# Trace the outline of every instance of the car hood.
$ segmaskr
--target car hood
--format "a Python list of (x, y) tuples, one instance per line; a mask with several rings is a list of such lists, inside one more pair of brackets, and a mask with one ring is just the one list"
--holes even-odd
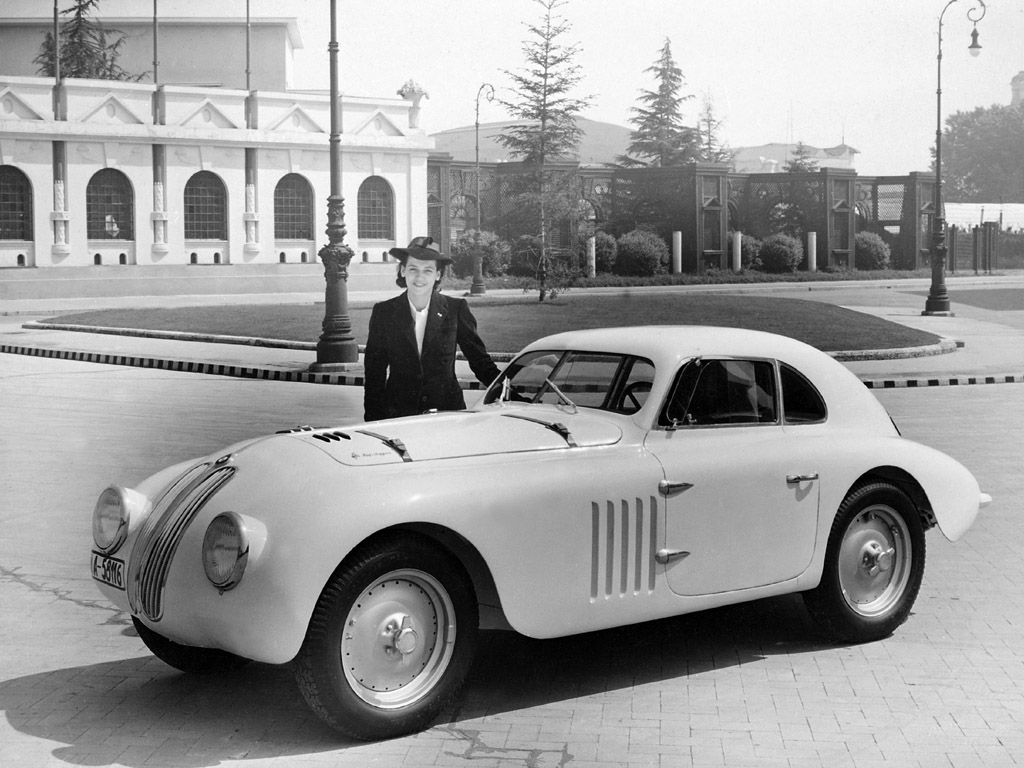
[(316, 429), (300, 428), (281, 436), (287, 439), (301, 440), (318, 447), (342, 464), (360, 466), (423, 461), (498, 454), (613, 445), (623, 437), (621, 428), (608, 420), (583, 412), (572, 414), (548, 406), (506, 407), (481, 412), (475, 411), (448, 412), (334, 428)]

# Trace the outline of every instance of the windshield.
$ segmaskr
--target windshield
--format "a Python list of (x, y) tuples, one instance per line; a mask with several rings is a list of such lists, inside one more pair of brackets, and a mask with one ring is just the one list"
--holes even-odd
[(649, 360), (629, 355), (572, 351), (534, 351), (521, 356), (508, 365), (501, 377), (492, 384), (484, 399), (484, 403), (509, 402), (547, 403), (570, 407), (592, 408), (627, 414), (636, 413), (645, 403), (654, 378), (654, 366)]

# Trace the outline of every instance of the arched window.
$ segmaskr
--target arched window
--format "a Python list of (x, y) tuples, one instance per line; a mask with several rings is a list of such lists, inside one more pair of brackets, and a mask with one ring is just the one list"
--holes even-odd
[(274, 198), (274, 215), (275, 235), (277, 239), (293, 239), (312, 240), (314, 224), (313, 192), (310, 184), (303, 176), (292, 173), (283, 177), (275, 187)]
[(227, 240), (227, 199), (225, 186), (218, 176), (208, 171), (200, 171), (191, 177), (185, 186), (184, 195), (184, 235), (186, 240)]
[(134, 216), (133, 193), (130, 182), (123, 173), (114, 169), (106, 168), (100, 170), (93, 175), (86, 188), (87, 230), (87, 237), (92, 240), (134, 240)]
[(371, 239), (394, 240), (394, 195), (387, 181), (377, 175), (366, 179), (360, 187), (358, 194), (358, 233), (360, 239)]
[(25, 174), (16, 167), (0, 164), (0, 240), (22, 240), (29, 241), (33, 240), (32, 227), (32, 196), (31, 187)]

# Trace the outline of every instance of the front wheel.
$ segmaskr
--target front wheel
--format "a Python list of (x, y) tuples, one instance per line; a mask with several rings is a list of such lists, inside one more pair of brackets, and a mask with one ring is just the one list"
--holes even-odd
[(436, 718), (465, 682), (475, 650), (478, 625), (478, 610), (473, 587), (459, 561), (418, 537), (405, 536), (367, 546), (355, 553), (326, 586), (315, 609), (306, 638), (296, 661), (296, 678), (301, 691), (314, 712), (336, 730), (358, 739), (388, 738), (420, 730)]
[(814, 619), (825, 632), (836, 639), (852, 642), (867, 642), (887, 637), (908, 618), (921, 586), (925, 562), (925, 541), (924, 528), (918, 511), (905, 493), (890, 483), (876, 482), (857, 487), (841, 504), (830, 533), (821, 582), (818, 587), (803, 594), (804, 601)]

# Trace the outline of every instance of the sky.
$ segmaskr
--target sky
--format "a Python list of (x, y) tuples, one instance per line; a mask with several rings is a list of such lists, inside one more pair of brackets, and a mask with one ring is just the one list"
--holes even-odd
[[(647, 68), (656, 62), (666, 38), (686, 81), (681, 92), (694, 97), (683, 105), (683, 121), (693, 125), (706, 95), (712, 100), (724, 140), (732, 147), (799, 142), (829, 148), (844, 142), (858, 150), (854, 168), (864, 175), (898, 175), (930, 169), (936, 126), (937, 49), (939, 17), (943, 12), (942, 115), (1010, 102), (1010, 80), (1024, 69), (1024, 0), (986, 0), (987, 11), (977, 26), (982, 52), (976, 59), (968, 55), (972, 25), (967, 12), (978, 8), (980, 0), (582, 0), (566, 0), (557, 12), (572, 26), (559, 42), (578, 45), (583, 79), (576, 95), (592, 99), (582, 116), (627, 127), (640, 90), (657, 88)], [(422, 105), (421, 126), (429, 133), (474, 124), (480, 86), (490, 83), (500, 98), (511, 98), (509, 72), (524, 69), (523, 42), (531, 37), (526, 25), (541, 22), (543, 8), (534, 0), (337, 0), (341, 91), (355, 96), (390, 97), (411, 78), (430, 94)], [(303, 47), (295, 52), (293, 88), (327, 90), (331, 0), (248, 0), (251, 16), (297, 17)], [(247, 0), (157, 0), (161, 15), (245, 16)], [(100, 0), (100, 16), (145, 12), (152, 10), (151, 0)], [(481, 124), (510, 119), (498, 100), (479, 99)], [(48, 0), (0, 0), (0, 12), (31, 2), (45, 5)]]
[[(930, 169), (936, 126), (938, 20), (948, 0), (676, 0), (568, 0), (558, 11), (572, 26), (562, 42), (578, 44), (583, 77), (578, 95), (593, 97), (584, 117), (630, 127), (630, 112), (641, 89), (654, 89), (655, 82), (645, 70), (657, 60), (666, 37), (685, 79), (684, 92), (695, 96), (683, 106), (685, 121), (695, 122), (703, 96), (710, 95), (726, 141), (731, 147), (799, 141), (822, 148), (845, 142), (861, 152), (854, 162), (859, 174), (899, 174)], [(503, 70), (520, 71), (525, 65), (521, 45), (530, 37), (525, 23), (539, 23), (543, 8), (531, 0), (337, 0), (341, 91), (360, 96), (390, 96), (411, 77), (430, 94), (423, 104), (422, 125), (429, 132), (474, 124), (478, 89), (486, 82), (507, 98), (510, 80)], [(985, 16), (977, 26), (983, 53), (974, 59), (967, 52), (973, 25), (966, 14), (978, 0), (954, 0), (943, 17), (942, 114), (1010, 103), (1010, 78), (1024, 70), (1024, 0), (987, 0)], [(295, 87), (327, 88), (327, 45), (330, 35), (329, 0), (250, 0), (297, 15), (305, 48), (296, 54)], [(499, 103), (480, 99), (480, 123), (510, 119)]]

